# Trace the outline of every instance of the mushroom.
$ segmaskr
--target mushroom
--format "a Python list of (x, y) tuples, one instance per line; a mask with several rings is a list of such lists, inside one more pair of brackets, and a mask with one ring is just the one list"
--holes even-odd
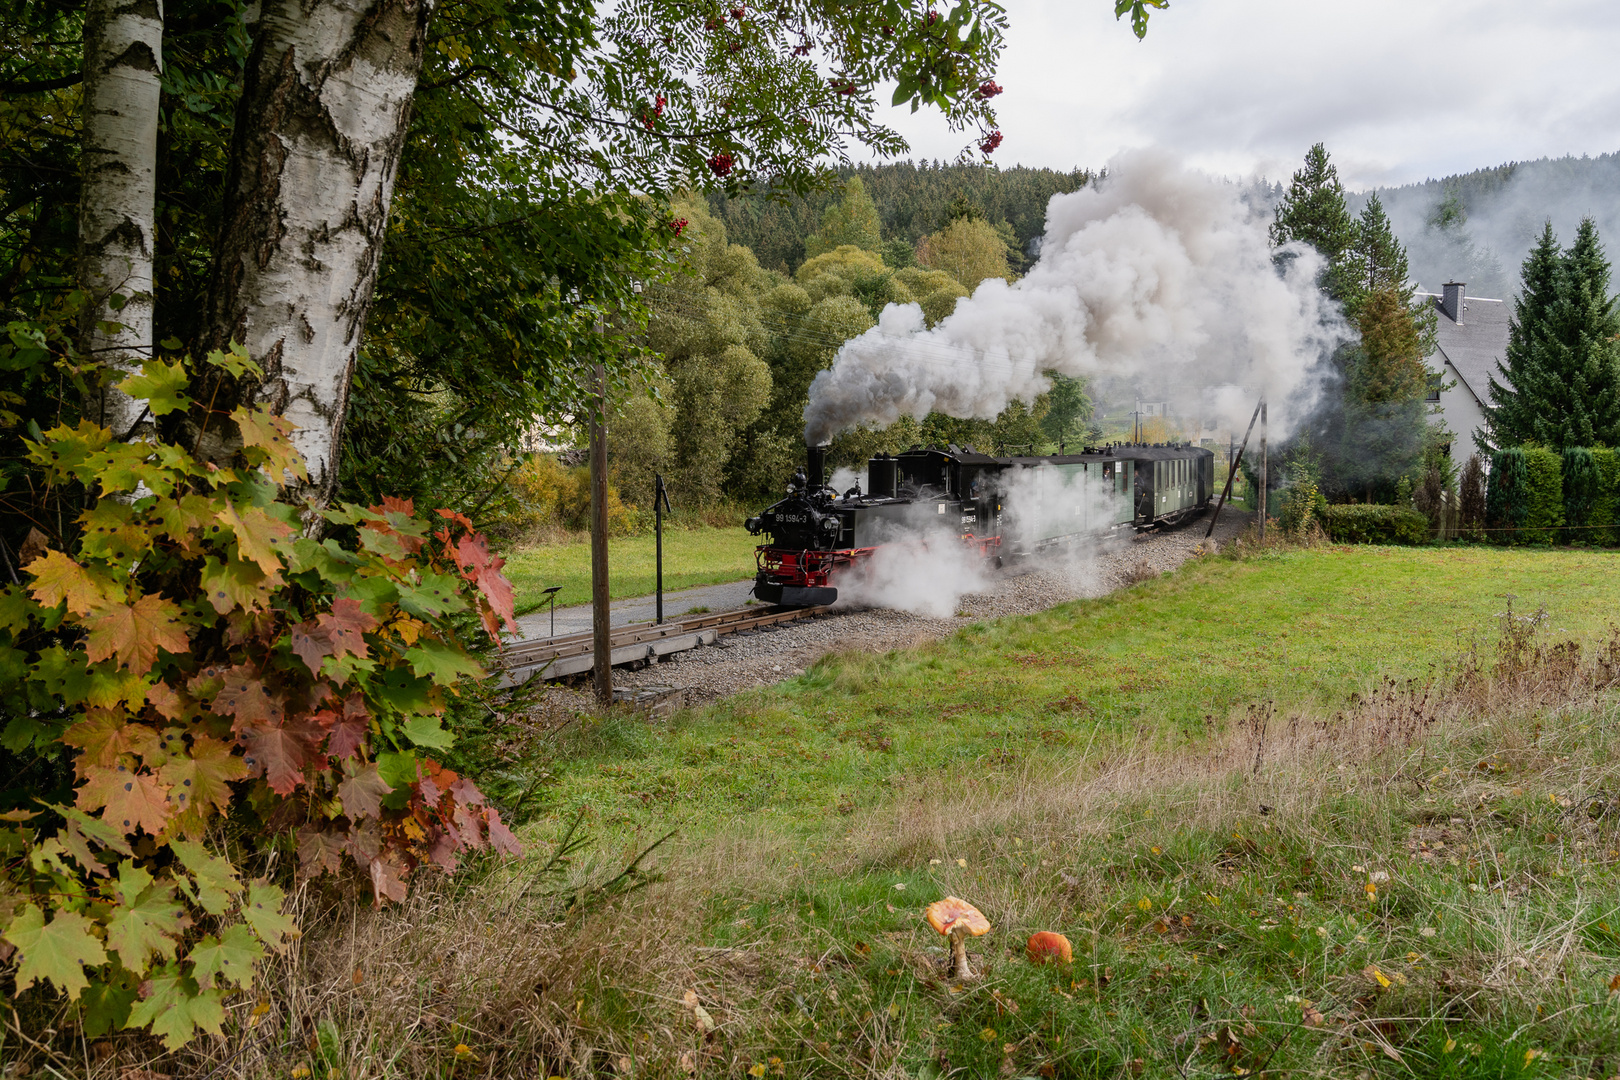
[(973, 979), (974, 975), (968, 966), (965, 948), (966, 935), (980, 936), (992, 929), (988, 919), (970, 903), (953, 896), (949, 896), (928, 906), (925, 913), (930, 926), (942, 935), (948, 936), (951, 942), (953, 977), (962, 980)]
[(1063, 934), (1047, 931), (1041, 931), (1031, 935), (1026, 946), (1026, 953), (1031, 963), (1042, 964), (1052, 961), (1067, 963), (1072, 962), (1072, 949), (1069, 940)]

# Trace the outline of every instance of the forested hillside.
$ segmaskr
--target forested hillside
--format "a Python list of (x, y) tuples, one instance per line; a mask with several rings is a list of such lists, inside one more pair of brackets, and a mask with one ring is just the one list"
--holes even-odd
[[(1582, 217), (1592, 216), (1601, 235), (1620, 236), (1620, 152), (1593, 157), (1569, 157), (1509, 163), (1424, 182), (1377, 190), (1398, 236), (1408, 246), (1414, 278), (1429, 292), (1450, 279), (1468, 282), (1471, 296), (1505, 297), (1518, 291), (1517, 270), (1549, 219), (1560, 239), (1572, 239)], [(1369, 193), (1359, 193), (1350, 199), (1351, 210), (1359, 212)]]
[[(901, 163), (844, 170), (841, 178), (859, 177), (877, 207), (884, 241), (914, 243), (948, 222), (954, 206), (972, 205), (992, 224), (1007, 222), (1021, 258), (1033, 258), (1033, 240), (1042, 234), (1047, 203), (1053, 194), (1077, 190), (1095, 175), (1087, 168), (1066, 172), (1017, 166), (1000, 170), (980, 166), (907, 161)], [(731, 241), (751, 248), (763, 267), (794, 272), (806, 257), (806, 241), (820, 228), (824, 212), (841, 198), (839, 191), (781, 200), (758, 196), (729, 199), (718, 194), (710, 199), (713, 212), (725, 225)]]

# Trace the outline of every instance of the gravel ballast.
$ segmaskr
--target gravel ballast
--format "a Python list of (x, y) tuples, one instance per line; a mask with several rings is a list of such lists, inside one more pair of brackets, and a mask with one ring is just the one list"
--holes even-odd
[[(1111, 539), (1101, 550), (1056, 561), (1010, 567), (991, 574), (991, 588), (961, 597), (955, 617), (933, 618), (904, 611), (837, 605), (825, 615), (725, 636), (717, 644), (672, 655), (641, 670), (614, 669), (615, 686), (622, 689), (675, 688), (683, 705), (691, 705), (797, 676), (826, 653), (848, 649), (879, 653), (937, 640), (972, 622), (1036, 612), (1070, 600), (1099, 597), (1144, 577), (1172, 570), (1201, 550), (1208, 515), (1179, 528)], [(553, 686), (546, 691), (547, 706), (585, 708), (592, 701), (588, 687)], [(1222, 546), (1241, 534), (1251, 517), (1228, 510), (1223, 512), (1213, 539)]]

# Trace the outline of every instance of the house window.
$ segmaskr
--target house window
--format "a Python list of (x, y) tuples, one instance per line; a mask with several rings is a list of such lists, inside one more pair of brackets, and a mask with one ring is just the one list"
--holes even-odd
[(1436, 374), (1430, 374), (1428, 377), (1428, 388), (1425, 401), (1433, 403), (1440, 401), (1441, 391), (1441, 376)]

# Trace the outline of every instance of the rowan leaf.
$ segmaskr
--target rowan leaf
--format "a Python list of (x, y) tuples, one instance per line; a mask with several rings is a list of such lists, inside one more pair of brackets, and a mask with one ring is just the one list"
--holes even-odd
[(184, 391), (190, 382), (183, 360), (171, 365), (155, 358), (144, 361), (139, 374), (133, 375), (115, 385), (131, 397), (144, 400), (152, 413), (159, 416), (190, 407), (194, 402)]
[(424, 639), (415, 646), (406, 650), (403, 654), (415, 675), (429, 678), (441, 685), (453, 685), (461, 676), (480, 677), (485, 673), (477, 661), (457, 647), (436, 640)]
[(297, 426), (283, 417), (273, 415), (260, 406), (250, 409), (238, 407), (231, 414), (242, 435), (244, 448), (255, 452), (246, 456), (255, 464), (264, 466), (271, 479), (280, 484), (283, 471), (289, 471), (299, 478), (308, 480), (308, 473), (303, 459), (288, 437)]
[(195, 883), (195, 888), (187, 888), (188, 894), (208, 913), (216, 916), (223, 915), (229, 908), (235, 895), (243, 891), (235, 869), (228, 859), (213, 854), (201, 843), (183, 840), (173, 840), (170, 846)]
[(188, 752), (175, 755), (159, 770), (159, 776), (170, 789), (170, 797), (179, 814), (190, 810), (206, 817), (209, 805), (222, 814), (227, 811), (233, 795), (227, 783), (247, 777), (250, 770), (244, 759), (232, 754), (230, 745), (205, 735), (196, 735)]
[(150, 835), (157, 836), (165, 826), (169, 812), (167, 791), (150, 772), (134, 772), (122, 765), (113, 768), (91, 767), (86, 770), (87, 782), (78, 789), (76, 803), (79, 808), (88, 811), (102, 809), (102, 821), (127, 835), (133, 833), (137, 827), (144, 828)]
[(178, 975), (178, 966), (171, 966), (166, 974), (152, 977), (143, 988), (146, 996), (135, 1004), (126, 1023), (127, 1028), (149, 1026), (153, 1034), (159, 1036), (170, 1051), (177, 1051), (187, 1043), (199, 1029), (219, 1035), (225, 1017), (220, 989), (199, 989), (195, 982)]
[(138, 673), (149, 672), (161, 649), (180, 656), (189, 651), (190, 643), (178, 606), (156, 594), (145, 594), (129, 605), (115, 604), (98, 608), (87, 619), (86, 655), (91, 663), (115, 657), (120, 665)]
[(239, 511), (233, 504), (227, 503), (215, 517), (235, 534), (240, 559), (256, 563), (266, 575), (278, 573), (281, 567), (281, 553), (292, 551), (288, 540), (294, 533), (293, 529), (261, 508), (252, 506)]
[(111, 887), (119, 901), (107, 922), (107, 945), (116, 952), (123, 967), (137, 974), (144, 974), (153, 959), (159, 956), (171, 961), (176, 954), (177, 939), (187, 924), (183, 907), (173, 899), (173, 882), (156, 882), (147, 871), (126, 860), (120, 864), (119, 877)]
[(244, 989), (251, 985), (254, 964), (265, 956), (264, 948), (246, 924), (238, 923), (226, 929), (219, 939), (207, 934), (191, 948), (187, 958), (193, 963), (192, 976), (203, 989), (213, 988), (216, 975), (221, 979), (221, 985), (228, 981)]
[(261, 880), (255, 880), (249, 885), (248, 898), (242, 909), (243, 918), (263, 943), (279, 950), (288, 936), (296, 933), (296, 923), (291, 917), (283, 913), (281, 909), (285, 894), (279, 887)]
[(48, 925), (40, 908), (25, 901), (2, 937), (18, 950), (14, 986), (19, 993), (41, 980), (48, 980), (71, 1000), (76, 1000), (89, 983), (84, 974), (84, 967), (99, 967), (107, 962), (106, 952), (90, 931), (94, 923), (73, 911), (57, 910)]
[(382, 797), (394, 790), (380, 777), (376, 763), (371, 763), (351, 773), (338, 786), (338, 793), (345, 814), (352, 818), (368, 817), (380, 817)]

